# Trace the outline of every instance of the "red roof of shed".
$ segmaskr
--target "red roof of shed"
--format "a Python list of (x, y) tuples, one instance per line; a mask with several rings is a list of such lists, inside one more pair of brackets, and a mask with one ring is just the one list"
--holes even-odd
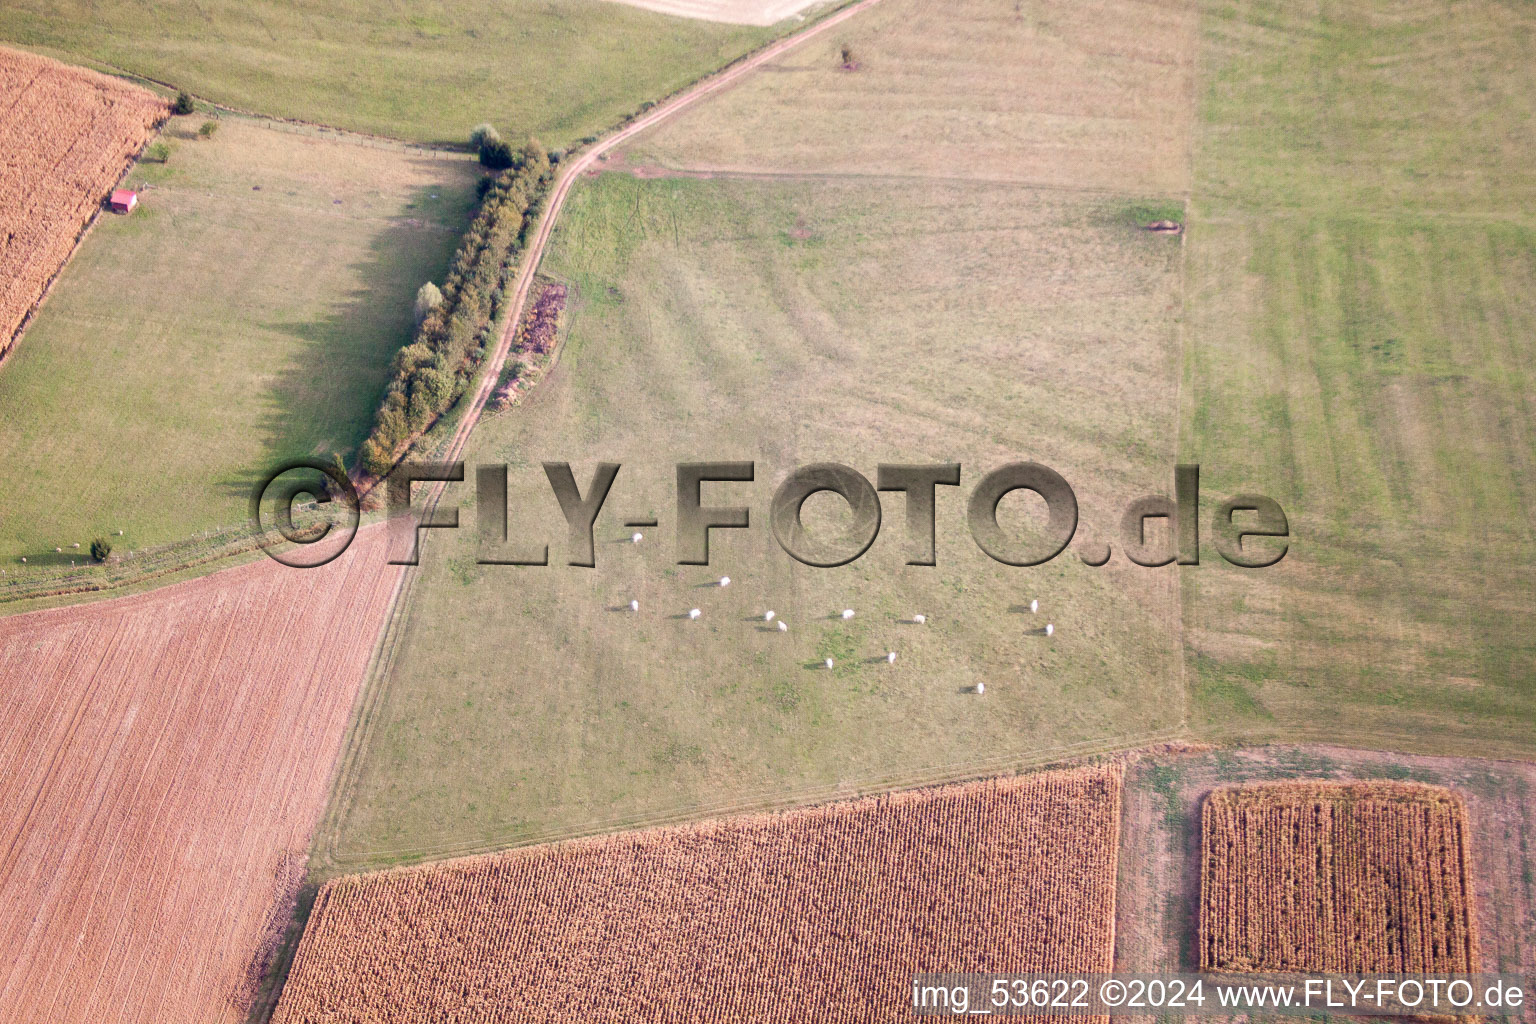
[(126, 205), (136, 199), (136, 193), (131, 190), (125, 189), (116, 189), (111, 193), (110, 202), (115, 205), (121, 204)]

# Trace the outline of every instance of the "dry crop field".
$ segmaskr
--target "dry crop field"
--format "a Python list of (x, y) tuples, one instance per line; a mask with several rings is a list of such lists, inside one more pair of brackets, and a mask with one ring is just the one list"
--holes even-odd
[(168, 112), (167, 103), (153, 93), (118, 80), (28, 53), (0, 48), (0, 199), (0, 356), (9, 349), (27, 318), (73, 250), (80, 235), (110, 190)]
[(333, 880), (321, 889), (273, 1024), (367, 1021), (432, 1022), (843, 1020), (907, 1020), (913, 971), (1107, 971), (1111, 967), (1121, 787), (1119, 766), (1091, 767), (900, 793), (801, 810), (625, 833)]
[(1376, 781), (1365, 783), (1288, 782), (1218, 788), (1206, 798), (1202, 819), (1200, 959), (1202, 970), (1299, 971), (1341, 973), (1472, 973), (1478, 961), (1465, 809), (1461, 798), (1449, 789), (1417, 783)]
[(346, 554), (322, 569), (300, 571), (262, 561), (142, 595), (0, 619), (0, 949), (0, 1019), (13, 1024), (135, 1024), (152, 1021), (238, 1022), (244, 1020), (303, 873), (310, 835), (330, 781), (335, 757), (394, 582), (383, 556), (382, 530), (364, 531)]

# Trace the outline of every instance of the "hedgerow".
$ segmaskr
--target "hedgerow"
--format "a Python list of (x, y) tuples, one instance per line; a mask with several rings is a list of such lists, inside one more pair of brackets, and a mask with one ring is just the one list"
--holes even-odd
[(531, 140), (515, 156), (512, 167), (498, 175), (482, 197), (480, 208), (456, 253), (441, 289), (442, 301), (422, 319), (410, 342), (397, 353), (392, 365), (392, 377), (360, 454), (361, 467), (372, 476), (384, 476), (408, 447), (461, 397), (473, 379), (503, 311), (506, 289), (514, 273), (528, 227), (536, 215), (553, 176), (548, 155), (536, 140)]

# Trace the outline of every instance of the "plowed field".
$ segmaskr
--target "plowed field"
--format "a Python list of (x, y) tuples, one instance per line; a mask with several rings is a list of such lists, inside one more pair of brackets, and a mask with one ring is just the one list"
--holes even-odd
[(0, 619), (0, 947), (0, 1019), (12, 1024), (112, 1024), (237, 1022), (243, 1020), (266, 959), (286, 920), (339, 746), (397, 572), (385, 564), (380, 530), (362, 533), (347, 553), (324, 568), (294, 571), (267, 560), (139, 596)]

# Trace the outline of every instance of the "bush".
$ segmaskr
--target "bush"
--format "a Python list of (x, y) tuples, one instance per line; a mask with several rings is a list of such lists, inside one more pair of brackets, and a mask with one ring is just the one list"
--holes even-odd
[[(333, 500), (340, 500), (347, 492), (345, 488), (328, 475), (325, 481), (325, 487)], [(349, 477), (345, 461), (339, 453), (333, 453), (332, 471), (344, 479)]]
[(186, 115), (195, 112), (195, 105), (193, 97), (187, 91), (183, 90), (178, 92), (172, 107), (174, 113), (180, 115)]
[(415, 298), (414, 309), (415, 324), (419, 327), (431, 313), (439, 309), (443, 302), (443, 295), (437, 285), (429, 280), (420, 287)]
[(219, 125), (216, 121), (209, 120), (204, 122), (200, 127), (197, 134), (204, 139), (211, 139), (218, 129)]
[(147, 148), (145, 152), (145, 159), (163, 164), (167, 162), (170, 154), (170, 148), (167, 143), (161, 141), (157, 141)]
[(112, 552), (112, 543), (108, 538), (102, 537), (98, 537), (91, 542), (90, 547), (90, 554), (93, 559), (98, 562), (105, 562)]
[(470, 147), (477, 152), (489, 143), (496, 143), (501, 141), (501, 137), (498, 131), (488, 123), (481, 123), (470, 132)]
[(847, 43), (843, 43), (840, 47), (840, 55), (841, 65), (846, 68), (850, 68), (854, 66), (858, 63), (857, 56), (851, 45)]
[(511, 168), (514, 162), (513, 152), (509, 144), (499, 138), (493, 141), (488, 141), (479, 148), (479, 162), (484, 166), (493, 170), (503, 170)]
[(388, 450), (372, 437), (362, 444), (360, 451), (360, 462), (365, 471), (375, 477), (383, 477), (392, 467), (392, 452)]

